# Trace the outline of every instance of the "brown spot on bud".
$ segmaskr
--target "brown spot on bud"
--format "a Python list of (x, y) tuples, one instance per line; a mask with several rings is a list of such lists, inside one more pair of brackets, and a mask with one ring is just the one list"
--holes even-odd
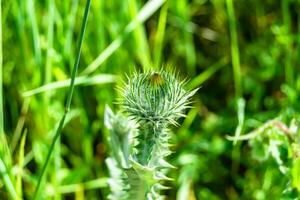
[(150, 78), (150, 82), (152, 85), (157, 87), (162, 85), (164, 82), (163, 78), (159, 73), (155, 72), (150, 76), (149, 80)]

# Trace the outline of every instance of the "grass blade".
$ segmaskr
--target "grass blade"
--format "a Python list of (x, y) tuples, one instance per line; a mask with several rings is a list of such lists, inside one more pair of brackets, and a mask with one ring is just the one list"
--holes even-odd
[(167, 20), (168, 6), (169, 3), (167, 2), (162, 8), (160, 12), (160, 13), (157, 30), (155, 37), (154, 51), (154, 68), (158, 68), (161, 63), (162, 48), (165, 32), (166, 24)]
[(23, 103), (21, 110), (21, 114), (19, 118), (11, 140), (10, 146), (11, 148), (11, 152), (14, 153), (16, 146), (19, 142), (19, 140), (22, 134), (26, 119), (27, 119), (27, 113), (29, 108), (30, 100), (29, 98), (28, 98), (24, 100)]
[(78, 0), (72, 0), (72, 3), (70, 13), (68, 17), (68, 26), (66, 34), (66, 40), (65, 42), (63, 55), (67, 58), (72, 58), (73, 56), (71, 52), (73, 36), (75, 22), (76, 20), (76, 14), (78, 7)]
[(48, 0), (48, 12), (49, 12), (48, 17), (48, 21), (47, 40), (47, 46), (46, 61), (45, 66), (46, 64), (45, 77), (45, 83), (49, 83), (51, 80), (52, 61), (51, 50), (52, 52), (53, 44), (54, 25), (55, 11), (55, 1), (53, 0)]
[(10, 197), (14, 200), (15, 199), (17, 199), (17, 194), (15, 190), (14, 186), (8, 174), (7, 169), (3, 160), (0, 157), (0, 172), (5, 186), (8, 192)]
[(4, 119), (3, 114), (4, 116), (3, 107), (3, 83), (2, 78), (3, 74), (2, 69), (3, 71), (3, 57), (2, 40), (2, 1), (0, 0), (0, 134), (4, 134)]
[[(2, 0), (0, 0), (0, 131), (1, 145), (0, 149), (4, 148), (4, 143), (3, 138), (5, 138), (4, 131), (4, 124), (3, 97), (3, 83), (2, 79), (3, 73), (3, 58), (2, 39)], [(15, 199), (17, 198), (17, 194), (15, 190), (14, 186), (10, 177), (9, 176), (4, 160), (1, 159), (5, 158), (1, 156), (0, 159), (0, 173), (1, 177), (11, 199)], [(0, 154), (2, 153), (1, 151)]]
[(229, 58), (225, 57), (221, 59), (221, 60), (214, 64), (206, 70), (197, 76), (193, 79), (187, 84), (187, 88), (192, 89), (194, 89), (198, 87), (204, 82), (208, 79), (216, 72), (223, 67), (228, 63), (228, 59)]
[(233, 71), (235, 85), (236, 97), (237, 99), (241, 97), (242, 95), (241, 75), (240, 58), (239, 53), (238, 42), (236, 26), (236, 21), (234, 9), (233, 0), (226, 0), (227, 9), (229, 25), (230, 34), (231, 44), (231, 52)]
[[(238, 42), (236, 26), (236, 21), (234, 9), (233, 0), (226, 0), (227, 9), (229, 24), (231, 43), (231, 53), (233, 70), (236, 98), (237, 111), (238, 119), (238, 125), (235, 132), (235, 138), (237, 139), (240, 135), (241, 134), (244, 122), (244, 115), (245, 103), (243, 98), (242, 97), (242, 88), (241, 73), (240, 58), (239, 53)], [(235, 139), (234, 144), (236, 144), (237, 140), (236, 141)]]
[(55, 145), (61, 133), (68, 111), (69, 111), (72, 98), (75, 85), (75, 80), (78, 69), (80, 58), (82, 45), (87, 23), (88, 16), (90, 8), (91, 0), (87, 0), (83, 19), (79, 38), (79, 42), (76, 51), (76, 58), (72, 72), (71, 77), (68, 95), (67, 97), (67, 101), (65, 107), (65, 112), (62, 117), (60, 121), (54, 137), (53, 139), (45, 161), (43, 165), (41, 173), (38, 179), (37, 185), (34, 193), (33, 200), (38, 199), (40, 187), (47, 167)]
[(35, 13), (35, 9), (33, 0), (28, 0), (27, 3), (27, 13), (29, 17), (29, 19), (31, 23), (32, 31), (33, 41), (35, 56), (36, 63), (38, 67), (41, 67), (42, 58), (41, 47), (39, 35), (39, 32), (37, 23)]
[(165, 1), (166, 0), (150, 0), (152, 1), (148, 1), (140, 11), (134, 20), (131, 21), (125, 28), (125, 29), (121, 35), (120, 35), (105, 49), (100, 54), (82, 73), (83, 74), (89, 74), (93, 72), (109, 57), (120, 47), (128, 35), (136, 28), (142, 23), (143, 23), (156, 11), (160, 8)]
[(237, 174), (237, 171), (239, 167), (240, 159), (240, 147), (241, 143), (237, 144), (238, 139), (240, 136), (243, 130), (244, 125), (245, 105), (245, 101), (243, 98), (242, 82), (241, 71), (239, 51), (238, 45), (238, 41), (236, 23), (236, 18), (235, 16), (233, 0), (226, 0), (226, 2), (229, 24), (229, 28), (231, 44), (231, 54), (233, 71), (235, 90), (235, 98), (237, 110), (238, 124), (235, 131), (235, 139), (233, 143), (235, 145), (232, 151), (232, 157), (235, 162), (233, 162), (232, 166), (232, 170), (233, 174)]
[[(133, 36), (136, 44), (136, 49), (137, 55), (143, 67), (143, 69), (148, 69), (149, 67), (153, 65), (151, 60), (150, 49), (148, 44), (147, 37), (145, 31), (145, 27), (142, 26), (142, 23), (140, 23), (135, 29), (133, 32)], [(137, 13), (138, 9), (137, 8), (137, 4), (136, 0), (130, 0), (129, 3), (129, 11), (130, 15), (133, 20), (137, 17)]]
[[(101, 84), (112, 83), (116, 81), (117, 80), (117, 76), (109, 74), (101, 74), (91, 77), (85, 76), (81, 76), (77, 77), (74, 84), (77, 85), (86, 85)], [(22, 94), (23, 97), (27, 97), (35, 95), (40, 93), (58, 89), (68, 87), (71, 79), (67, 79), (67, 80), (58, 81), (43, 85), (43, 86), (36, 88), (32, 90), (27, 91)]]
[(23, 173), (24, 157), (25, 144), (26, 138), (26, 134), (27, 136), (26, 130), (22, 137), (20, 145), (19, 153), (18, 164), (18, 172), (16, 180), (16, 191), (18, 195), (18, 199), (21, 200), (23, 195), (22, 188), (22, 177)]
[[(287, 84), (289, 84), (289, 86), (294, 87), (294, 76), (295, 72), (292, 61), (293, 57), (293, 41), (294, 40), (290, 39), (286, 41), (285, 48), (285, 52), (286, 54), (284, 59), (285, 71), (285, 76)], [(285, 34), (289, 36), (289, 38), (294, 38), (290, 36), (291, 34), (291, 20), (289, 4), (289, 0), (282, 0), (281, 3), (282, 10), (283, 16), (284, 27), (286, 31)]]
[(86, 190), (90, 190), (95, 189), (107, 187), (107, 179), (109, 178), (98, 178), (100, 179), (91, 180), (86, 182), (74, 184), (60, 186), (59, 191), (59, 192), (63, 194), (66, 193), (73, 193), (79, 190), (78, 189), (78, 188)]

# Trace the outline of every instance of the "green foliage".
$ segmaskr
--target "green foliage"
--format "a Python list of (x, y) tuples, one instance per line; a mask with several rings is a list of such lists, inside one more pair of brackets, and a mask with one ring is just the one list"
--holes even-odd
[[(291, 199), (295, 199), (300, 192), (299, 183), (300, 164), (299, 166), (299, 150), (300, 152), (299, 143), (300, 139), (299, 124), (299, 120), (300, 119), (296, 118), (291, 120), (290, 126), (286, 126), (283, 122), (277, 119), (271, 120), (267, 122), (261, 126), (257, 129), (250, 133), (242, 136), (237, 139), (244, 140), (250, 140), (249, 143), (251, 148), (251, 152), (254, 159), (258, 160), (259, 163), (273, 162), (278, 170), (283, 176), (282, 183), (286, 185), (284, 190), (281, 191), (280, 198), (284, 199), (286, 198)], [(271, 186), (273, 185), (271, 182)]]
[(112, 151), (112, 157), (107, 160), (110, 171), (111, 177), (110, 185), (112, 193), (109, 197), (111, 199), (128, 199), (132, 200), (143, 199), (153, 200), (162, 198), (158, 191), (165, 188), (162, 184), (162, 180), (170, 180), (164, 174), (167, 168), (173, 167), (164, 158), (172, 153), (169, 149), (169, 145), (170, 134), (168, 128), (169, 124), (177, 125), (176, 119), (184, 116), (183, 111), (187, 108), (190, 103), (189, 98), (194, 95), (197, 90), (187, 91), (183, 90), (184, 82), (178, 82), (177, 77), (168, 72), (162, 71), (157, 72), (153, 71), (149, 71), (140, 74), (136, 73), (132, 77), (128, 78), (128, 83), (121, 89), (123, 98), (120, 102), (125, 118), (120, 113), (115, 116), (109, 108), (106, 108), (105, 117), (105, 123), (110, 132), (110, 140)]
[[(151, 74), (150, 68), (162, 73), (160, 66), (172, 66), (171, 71), (177, 71), (176, 81), (186, 77), (190, 78), (185, 88), (191, 90), (201, 86), (201, 90), (194, 95), (192, 108), (185, 113), (174, 114), (178, 117), (186, 113), (185, 118), (171, 120), (174, 112), (167, 114), (164, 119), (169, 126), (159, 126), (157, 132), (174, 133), (170, 139), (172, 153), (165, 159), (177, 169), (164, 171), (173, 181), (158, 181), (170, 188), (159, 192), (166, 200), (225, 199), (231, 200), (242, 199), (266, 200), (273, 199), (297, 199), (299, 195), (299, 145), (298, 136), (286, 136), (285, 129), (290, 131), (298, 125), (300, 109), (300, 67), (300, 29), (299, 0), (253, 0), (249, 1), (227, 0), (137, 0), (107, 1), (93, 0), (91, 6), (77, 77), (74, 81), (74, 93), (61, 136), (56, 140), (40, 190), (40, 200), (87, 199), (106, 200), (110, 192), (111, 183), (120, 195), (117, 199), (127, 197), (121, 192), (126, 176), (126, 170), (112, 171), (114, 165), (116, 170), (133, 166), (128, 172), (135, 178), (129, 184), (135, 185), (141, 193), (149, 189), (146, 181), (152, 182), (152, 178), (145, 178), (141, 175), (150, 176), (152, 168), (138, 162), (146, 163), (152, 159), (146, 152), (156, 152), (151, 123), (147, 122), (144, 126), (137, 126), (140, 122), (133, 122), (137, 112), (132, 115), (122, 106), (119, 112), (110, 115), (122, 120), (118, 124), (134, 137), (116, 136), (115, 143), (119, 140), (127, 141), (113, 152), (107, 138), (112, 136), (104, 124), (104, 114), (107, 103), (114, 111), (118, 105), (113, 103), (119, 95), (114, 88), (134, 69)], [(76, 44), (79, 39), (86, 0), (44, 0), (17, 0), (1, 1), (1, 28), (3, 32), (0, 43), (3, 48), (0, 58), (4, 60), (0, 70), (0, 176), (0, 199), (31, 199), (35, 190), (57, 128), (65, 109), (72, 68), (76, 59)], [(152, 119), (165, 108), (160, 106), (156, 111), (146, 110)], [(154, 74), (151, 83), (156, 87), (164, 83)], [(143, 106), (164, 102), (152, 101), (148, 104), (143, 98)], [(131, 84), (140, 73), (130, 75)], [(125, 93), (121, 92), (122, 100), (116, 101), (123, 105)], [(110, 156), (114, 158), (107, 166), (105, 160)], [(151, 90), (152, 95), (161, 95), (162, 93)], [(252, 131), (256, 132), (255, 136), (244, 134)], [(136, 151), (143, 146), (146, 151)], [(150, 143), (142, 142), (146, 137)], [(182, 126), (172, 126), (176, 122)], [(153, 165), (158, 161), (152, 158)], [(167, 147), (164, 154), (169, 154)], [(122, 162), (122, 168), (117, 165)]]

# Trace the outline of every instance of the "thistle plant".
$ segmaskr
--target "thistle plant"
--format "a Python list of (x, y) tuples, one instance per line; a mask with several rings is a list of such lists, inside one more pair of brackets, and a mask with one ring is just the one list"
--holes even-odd
[[(268, 121), (261, 126), (255, 130), (249, 133), (238, 138), (240, 140), (249, 140), (249, 144), (251, 148), (251, 153), (254, 159), (260, 162), (265, 162), (265, 163), (269, 160), (273, 160), (274, 165), (273, 167), (277, 168), (281, 174), (281, 178), (282, 182), (286, 185), (285, 190), (281, 192), (280, 199), (299, 199), (300, 189), (300, 147), (299, 143), (300, 139), (299, 124), (299, 117), (297, 117), (292, 119), (289, 126), (282, 122), (279, 118)], [(228, 139), (232, 140), (236, 139), (233, 137), (228, 137)]]
[(163, 185), (163, 181), (170, 180), (164, 173), (169, 169), (174, 167), (165, 160), (171, 153), (169, 146), (170, 133), (169, 128), (170, 125), (178, 125), (176, 121), (179, 117), (184, 117), (184, 110), (189, 107), (191, 97), (198, 90), (186, 91), (183, 87), (185, 82), (177, 81), (178, 77), (170, 73), (163, 71), (149, 71), (140, 74), (136, 73), (132, 76), (121, 90), (122, 96), (120, 101), (121, 111), (115, 114), (107, 107), (105, 113), (105, 126), (110, 130), (110, 135), (109, 139), (111, 144), (112, 156), (106, 160), (111, 176), (109, 183), (111, 190), (110, 199), (117, 200), (115, 199), (141, 200), (164, 199), (159, 190), (168, 189)]

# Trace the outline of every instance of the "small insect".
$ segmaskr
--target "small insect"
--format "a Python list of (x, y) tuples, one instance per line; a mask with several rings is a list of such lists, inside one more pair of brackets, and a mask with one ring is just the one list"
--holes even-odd
[(157, 87), (162, 85), (164, 82), (163, 78), (159, 73), (155, 72), (151, 75), (150, 76), (150, 82), (152, 85)]

